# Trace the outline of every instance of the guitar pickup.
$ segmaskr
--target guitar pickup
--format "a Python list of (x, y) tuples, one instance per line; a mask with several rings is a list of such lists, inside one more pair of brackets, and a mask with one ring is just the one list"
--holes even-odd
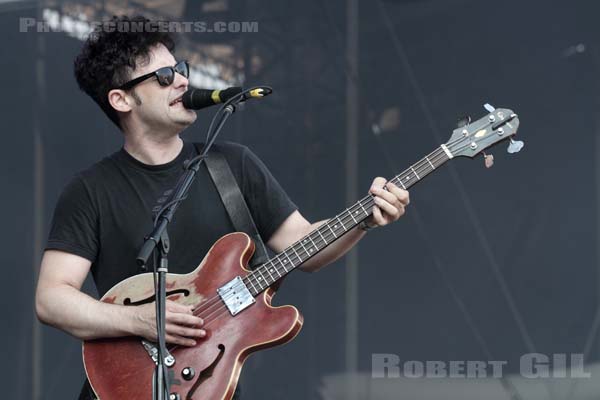
[(256, 301), (243, 281), (238, 275), (237, 277), (232, 280), (217, 290), (217, 292), (233, 317), (251, 305)]

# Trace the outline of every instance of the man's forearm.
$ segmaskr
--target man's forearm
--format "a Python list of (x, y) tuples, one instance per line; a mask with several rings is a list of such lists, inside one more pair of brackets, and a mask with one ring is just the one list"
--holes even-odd
[[(300, 267), (303, 270), (309, 272), (314, 272), (327, 265), (337, 260), (345, 254), (365, 235), (364, 231), (355, 227), (316, 255)], [(306, 234), (311, 232), (326, 222), (326, 219), (312, 224)]]
[(85, 340), (106, 337), (115, 337), (131, 335), (135, 334), (134, 323), (134, 308), (100, 302), (84, 293), (68, 285), (62, 285), (57, 287), (45, 288), (38, 291), (36, 298), (36, 310), (39, 320), (60, 329), (80, 339)]

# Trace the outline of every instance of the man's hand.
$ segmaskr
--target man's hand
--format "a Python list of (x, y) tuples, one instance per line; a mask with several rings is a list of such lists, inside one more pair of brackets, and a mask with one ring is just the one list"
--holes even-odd
[(405, 207), (410, 203), (408, 191), (401, 189), (392, 183), (381, 177), (374, 178), (374, 180), (369, 191), (374, 197), (375, 204), (372, 216), (366, 220), (367, 225), (372, 227), (379, 226), (384, 226), (399, 219), (405, 212)]
[[(191, 306), (182, 305), (167, 299), (165, 316), (166, 340), (169, 343), (186, 346), (192, 346), (196, 345), (196, 339), (203, 338), (206, 336), (206, 330), (200, 329), (205, 322), (200, 318), (193, 315)], [(155, 302), (131, 308), (135, 317), (136, 334), (154, 342), (157, 342), (156, 315), (155, 311), (156, 305)]]

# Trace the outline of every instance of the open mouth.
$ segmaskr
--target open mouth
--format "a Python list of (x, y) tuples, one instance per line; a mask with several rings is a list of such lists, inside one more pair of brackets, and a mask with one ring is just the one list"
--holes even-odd
[(180, 97), (176, 99), (169, 103), (169, 106), (174, 106), (178, 104), (178, 103), (182, 103), (182, 97)]

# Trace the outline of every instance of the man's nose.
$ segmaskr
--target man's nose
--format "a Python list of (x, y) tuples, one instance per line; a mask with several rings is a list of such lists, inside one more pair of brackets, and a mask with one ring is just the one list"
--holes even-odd
[(189, 79), (182, 75), (176, 72), (175, 75), (174, 84), (173, 82), (174, 87), (178, 88), (181, 87), (187, 87), (189, 84)]

